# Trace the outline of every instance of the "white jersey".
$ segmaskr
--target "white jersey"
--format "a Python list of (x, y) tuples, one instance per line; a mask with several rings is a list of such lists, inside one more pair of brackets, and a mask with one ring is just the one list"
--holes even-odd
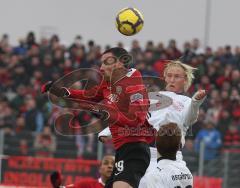
[[(150, 99), (150, 106), (148, 120), (151, 125), (158, 131), (161, 126), (166, 124), (169, 123), (176, 123), (181, 130), (182, 134), (182, 146), (184, 146), (185, 142), (185, 138), (188, 128), (197, 121), (198, 114), (199, 108), (203, 100), (199, 101), (195, 100), (194, 97), (192, 98), (172, 92), (168, 91), (162, 91), (158, 92), (154, 92)], [(161, 96), (165, 96), (171, 99), (172, 103), (164, 108), (162, 108), (156, 109), (158, 105), (161, 106)], [(159, 96), (159, 100), (160, 104), (157, 102), (157, 95)], [(155, 95), (156, 97), (153, 96)]]
[(146, 174), (145, 175), (141, 180), (139, 186), (139, 188), (192, 188), (193, 186), (193, 177), (190, 171), (187, 167), (185, 162), (183, 161), (176, 161), (165, 159), (161, 159), (152, 171)]

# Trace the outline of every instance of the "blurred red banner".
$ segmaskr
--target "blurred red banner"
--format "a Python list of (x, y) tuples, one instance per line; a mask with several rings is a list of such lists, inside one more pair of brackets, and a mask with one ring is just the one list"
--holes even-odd
[(44, 158), (21, 157), (9, 157), (2, 160), (2, 179), (1, 183), (5, 185), (25, 186), (44, 187), (51, 187), (50, 182), (49, 175), (54, 171), (60, 171), (63, 175), (64, 184), (70, 184), (78, 181), (83, 177), (98, 177), (98, 171), (99, 161), (93, 160), (68, 159)]
[(223, 182), (222, 178), (209, 177), (205, 177), (195, 176), (194, 179), (194, 186), (192, 187), (197, 188), (222, 188), (222, 184)]

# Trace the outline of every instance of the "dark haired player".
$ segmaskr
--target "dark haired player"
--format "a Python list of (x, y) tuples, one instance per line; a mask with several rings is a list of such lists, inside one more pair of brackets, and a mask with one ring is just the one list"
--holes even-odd
[[(116, 117), (115, 122), (109, 125), (112, 136), (114, 146), (116, 150), (115, 161), (115, 167), (111, 179), (105, 187), (124, 188), (138, 187), (141, 178), (144, 174), (150, 162), (150, 153), (148, 144), (151, 137), (145, 133), (151, 131), (150, 127), (146, 119), (149, 103), (147, 93), (140, 72), (135, 69), (128, 69), (128, 65), (132, 59), (131, 57), (125, 49), (116, 47), (117, 48), (112, 48), (104, 52), (101, 57), (101, 61), (102, 63), (100, 69), (104, 76), (104, 81), (98, 86), (96, 86), (89, 90), (77, 90), (62, 88), (60, 89), (64, 92), (55, 92), (55, 94), (61, 97), (77, 99), (81, 99), (98, 102), (104, 105), (106, 109), (114, 108), (116, 114), (112, 114), (111, 110), (107, 111), (110, 115), (109, 120), (113, 122), (111, 118)], [(48, 83), (42, 87), (42, 92), (53, 91), (51, 88), (52, 83)]]
[(157, 149), (158, 153), (157, 165), (148, 173), (143, 177), (140, 183), (139, 188), (193, 188), (193, 177), (191, 173), (187, 167), (185, 162), (181, 160), (176, 160), (176, 156), (177, 152), (181, 146), (181, 131), (177, 124), (173, 123), (167, 123), (169, 124), (162, 125), (157, 133), (156, 140)]

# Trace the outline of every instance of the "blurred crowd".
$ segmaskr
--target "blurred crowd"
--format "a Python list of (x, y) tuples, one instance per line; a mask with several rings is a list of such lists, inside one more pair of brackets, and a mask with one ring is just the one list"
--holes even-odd
[[(12, 46), (9, 42), (9, 35), (3, 35), (0, 41), (0, 129), (4, 130), (5, 134), (15, 135), (24, 131), (31, 131), (36, 135), (34, 143), (36, 156), (52, 156), (56, 149), (56, 134), (54, 130), (54, 119), (62, 112), (62, 108), (56, 105), (52, 105), (46, 95), (40, 94), (40, 88), (43, 83), (50, 80), (56, 80), (69, 73), (80, 68), (92, 68), (97, 69), (100, 64), (100, 57), (102, 52), (111, 46), (102, 47), (96, 44), (91, 39), (87, 44), (83, 44), (81, 36), (76, 36), (72, 44), (69, 46), (62, 44), (60, 39), (56, 34), (49, 39), (43, 38), (37, 42), (34, 32), (29, 32), (26, 37), (20, 39), (18, 46)], [(200, 109), (198, 122), (191, 128), (187, 137), (186, 146), (183, 152), (197, 154), (200, 148), (200, 142), (204, 141), (206, 148), (205, 159), (210, 160), (216, 158), (221, 150), (230, 150), (234, 152), (240, 152), (240, 47), (233, 48), (230, 46), (219, 47), (214, 51), (210, 46), (203, 50), (198, 39), (194, 39), (184, 43), (183, 47), (178, 46), (176, 40), (170, 40), (168, 44), (158, 43), (149, 40), (144, 47), (141, 47), (138, 41), (134, 40), (129, 50), (134, 57), (134, 61), (131, 66), (140, 70), (143, 76), (150, 76), (162, 79), (162, 74), (166, 60), (180, 59), (182, 62), (198, 68), (195, 74), (195, 81), (186, 95), (192, 96), (195, 91), (201, 88), (207, 90), (208, 94), (207, 98)], [(91, 158), (92, 153), (96, 153), (96, 146), (97, 140), (96, 135), (78, 136), (75, 140), (78, 149), (77, 153), (78, 157), (82, 157)], [(89, 122), (94, 121), (95, 117), (87, 112), (81, 112), (76, 114), (78, 124), (83, 125)], [(154, 82), (150, 85), (152, 90), (164, 89)], [(27, 148), (26, 140), (22, 139), (19, 147)], [(107, 154), (112, 152), (110, 142), (106, 148)], [(120, 47), (126, 47), (120, 42), (116, 45)], [(82, 88), (81, 84), (77, 84), (75, 88)]]

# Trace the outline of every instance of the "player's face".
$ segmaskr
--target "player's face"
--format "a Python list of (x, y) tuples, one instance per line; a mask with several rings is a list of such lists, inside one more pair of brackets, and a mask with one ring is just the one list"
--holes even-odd
[(109, 178), (111, 176), (113, 169), (115, 160), (113, 156), (105, 156), (102, 161), (99, 172), (100, 172), (100, 175), (106, 177), (104, 178)]
[(181, 93), (184, 92), (184, 87), (187, 81), (187, 78), (185, 73), (182, 67), (178, 67), (174, 66), (175, 67), (170, 67), (167, 71), (165, 77), (166, 86), (166, 90), (169, 91), (177, 93)]
[(112, 74), (114, 69), (118, 68), (119, 62), (118, 58), (117, 58), (111, 53), (107, 53), (103, 55), (102, 54), (101, 60), (101, 64), (102, 62), (100, 69), (100, 70), (103, 74), (105, 79), (109, 81)]

